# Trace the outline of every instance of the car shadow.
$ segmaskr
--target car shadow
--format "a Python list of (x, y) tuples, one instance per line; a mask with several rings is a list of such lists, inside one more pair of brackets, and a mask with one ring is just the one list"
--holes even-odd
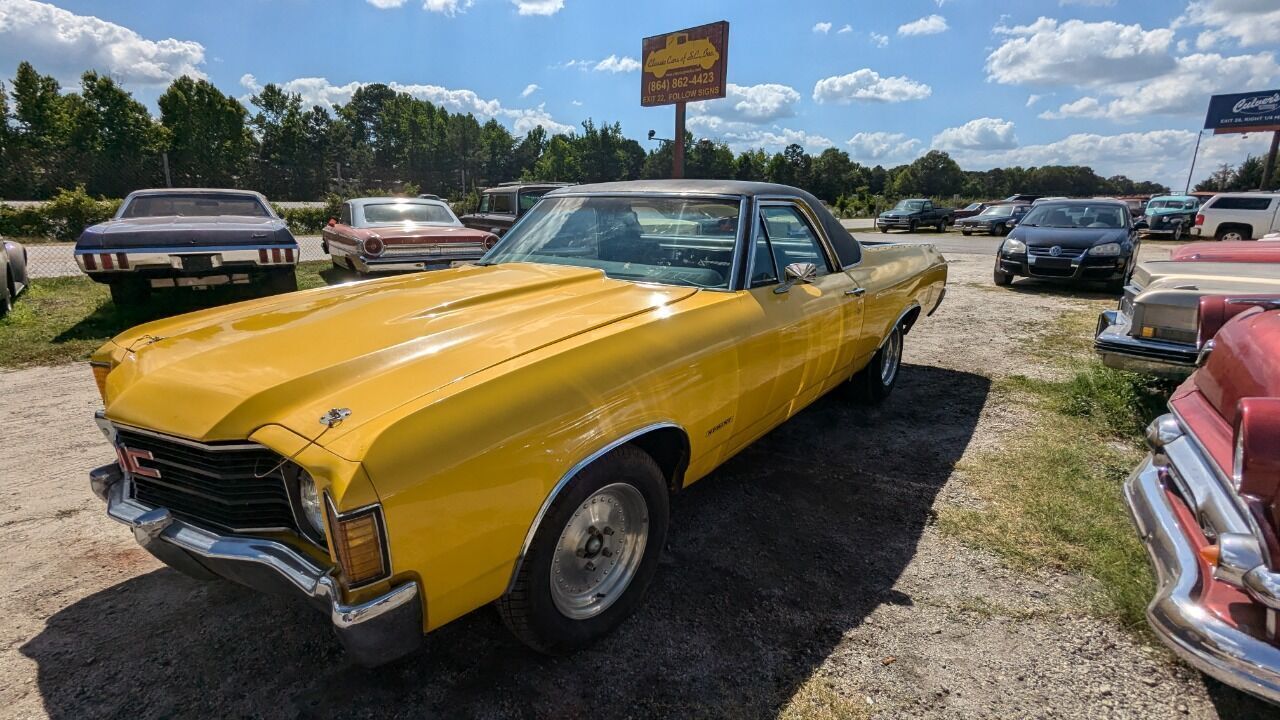
[(429, 635), (425, 651), (372, 671), (351, 665), (328, 630), (326, 618), (294, 599), (265, 596), (225, 583), (200, 583), (168, 569), (152, 571), (78, 600), (49, 617), (44, 629), (20, 648), (34, 662), (45, 710), (54, 718), (193, 715), (220, 716), (382, 717), (445, 714), (451, 717), (707, 716), (775, 717), (851, 630), (882, 604), (912, 604), (912, 597), (894, 588), (934, 516), (934, 500), (969, 444), (991, 388), (989, 378), (931, 366), (904, 365), (895, 394), (880, 407), (864, 408), (828, 395), (675, 498), (669, 541), (659, 573), (638, 613), (602, 642), (572, 656), (551, 658), (527, 650), (509, 635), (491, 608), (481, 609)]
[(1277, 716), (1277, 707), (1262, 700), (1207, 676), (1203, 676), (1206, 690), (1220, 718), (1229, 718), (1233, 720), (1274, 720)]
[(1072, 281), (1057, 281), (1049, 279), (1019, 277), (1014, 279), (1013, 283), (1004, 288), (1010, 291), (1027, 294), (1041, 294), (1048, 291), (1063, 297), (1086, 300), (1114, 300), (1120, 297), (1120, 292), (1107, 290), (1102, 283), (1095, 283), (1082, 285)]
[(118, 305), (110, 299), (105, 299), (90, 313), (56, 336), (53, 342), (64, 342), (72, 340), (108, 338), (142, 323), (242, 301), (269, 296), (261, 287), (254, 285), (231, 285), (198, 290), (186, 288), (154, 290), (148, 298), (135, 304)]

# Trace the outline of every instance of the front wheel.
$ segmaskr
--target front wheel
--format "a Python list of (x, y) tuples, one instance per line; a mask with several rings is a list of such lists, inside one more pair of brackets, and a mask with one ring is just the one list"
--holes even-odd
[(1172, 241), (1181, 241), (1183, 237), (1184, 233), (1183, 226), (1182, 224), (1176, 224), (1172, 232)]
[(855, 401), (864, 404), (877, 404), (885, 400), (892, 391), (898, 377), (902, 356), (904, 332), (901, 324), (897, 324), (890, 332), (868, 365), (856, 374), (846, 383), (848, 396)]
[(884, 226), (879, 226), (878, 228), (881, 233), (888, 233), (888, 228)]
[(657, 569), (660, 552), (665, 542), (669, 519), (669, 501), (663, 473), (650, 455), (634, 445), (621, 445), (577, 474), (548, 507), (509, 592), (501, 597), (496, 605), (506, 625), (522, 642), (541, 653), (560, 654), (581, 649), (611, 632), (638, 608)]
[(909, 222), (908, 232), (913, 234), (917, 232), (917, 222), (913, 220)]
[(1008, 231), (1006, 225), (1002, 224), (996, 224), (992, 230), (992, 234), (998, 236), (1002, 236), (1006, 235)]
[(971, 231), (967, 229), (962, 229), (961, 231), (962, 235), (967, 237), (971, 235)]
[(1003, 287), (1009, 286), (1013, 281), (1013, 275), (1002, 271), (1000, 267), (999, 260), (997, 259), (993, 274), (993, 281), (995, 285)]

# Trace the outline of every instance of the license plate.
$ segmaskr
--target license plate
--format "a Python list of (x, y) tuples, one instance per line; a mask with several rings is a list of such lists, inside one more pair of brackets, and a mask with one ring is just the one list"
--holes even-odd
[(208, 271), (213, 269), (212, 255), (183, 255), (181, 258), (182, 270), (190, 272), (197, 272)]

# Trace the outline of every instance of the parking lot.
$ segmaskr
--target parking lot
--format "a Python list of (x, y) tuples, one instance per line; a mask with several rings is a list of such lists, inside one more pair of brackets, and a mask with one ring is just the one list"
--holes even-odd
[[(997, 388), (1011, 375), (1051, 378), (1062, 371), (1034, 348), (1065, 319), (1091, 318), (1116, 302), (1104, 292), (1020, 280), (1008, 289), (990, 283), (996, 238), (857, 232), (861, 240), (936, 243), (951, 264), (946, 302), (907, 336), (903, 375), (891, 400), (871, 411), (828, 396), (677, 498), (662, 566), (643, 608), (616, 633), (588, 651), (557, 659), (536, 655), (513, 640), (488, 608), (430, 635), (426, 651), (388, 667), (366, 671), (350, 666), (321, 616), (302, 604), (249, 592), (228, 583), (201, 584), (162, 566), (105, 516), (86, 479), (86, 471), (113, 458), (91, 419), (99, 397), (83, 364), (0, 372), (7, 411), (0, 419), (3, 547), (0, 646), (0, 716), (72, 718), (130, 716), (574, 717), (606, 707), (618, 716), (851, 717), (1265, 717), (1274, 711), (1197, 674), (1143, 633), (1086, 610), (1091, 580), (1049, 568), (1021, 568), (944, 532), (937, 518), (957, 509), (983, 508), (972, 463), (1015, 442), (1036, 419), (1037, 409)], [(1142, 259), (1164, 258), (1174, 245), (1150, 243)]]

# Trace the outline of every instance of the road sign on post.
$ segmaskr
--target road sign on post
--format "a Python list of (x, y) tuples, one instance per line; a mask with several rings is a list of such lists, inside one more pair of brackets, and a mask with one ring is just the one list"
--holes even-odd
[(642, 80), (641, 105), (647, 107), (672, 104), (676, 106), (672, 175), (676, 178), (683, 177), (685, 117), (686, 103), (725, 97), (729, 24), (726, 20), (647, 38), (642, 41)]
[(1276, 164), (1277, 150), (1280, 146), (1280, 90), (1265, 91), (1217, 95), (1211, 97), (1204, 128), (1218, 134), (1261, 132), (1269, 131), (1273, 133), (1271, 145), (1265, 162), (1260, 189), (1268, 189), (1271, 184), (1270, 180)]

